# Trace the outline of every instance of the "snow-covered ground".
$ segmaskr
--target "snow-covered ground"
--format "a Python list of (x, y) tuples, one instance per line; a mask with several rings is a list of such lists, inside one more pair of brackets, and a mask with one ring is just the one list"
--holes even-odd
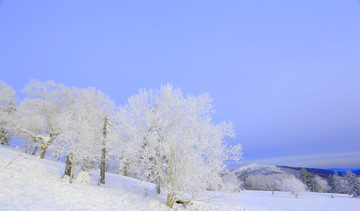
[[(91, 171), (91, 184), (87, 184), (76, 182), (70, 185), (67, 179), (62, 177), (65, 164), (48, 160), (39, 160), (38, 158), (7, 148), (0, 147), (0, 210), (170, 210), (165, 205), (165, 201), (166, 197), (165, 193), (157, 196), (154, 192), (154, 184), (143, 182), (131, 178), (110, 174), (106, 174), (106, 184), (101, 186), (97, 186), (98, 171)], [(296, 199), (292, 194), (285, 192), (276, 192), (274, 196), (270, 192), (264, 191), (241, 191), (241, 193), (216, 193), (216, 198), (211, 198), (215, 195), (208, 193), (204, 193), (203, 197), (209, 200), (197, 201), (192, 205), (188, 206), (187, 210), (284, 210), (345, 210), (349, 211), (354, 210), (360, 210), (360, 199), (340, 194), (334, 194), (334, 198), (330, 198), (332, 194), (308, 193), (304, 193)], [(183, 210), (182, 205), (176, 205), (176, 209)]]

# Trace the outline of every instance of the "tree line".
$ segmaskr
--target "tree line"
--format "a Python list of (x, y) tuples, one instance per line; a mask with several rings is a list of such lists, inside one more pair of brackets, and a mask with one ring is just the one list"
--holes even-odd
[(129, 98), (124, 105), (117, 105), (101, 91), (94, 88), (70, 88), (52, 81), (41, 82), (33, 80), (20, 91), (26, 96), (18, 103), (16, 91), (4, 82), (0, 82), (0, 144), (9, 145), (11, 138), (22, 139), (24, 143), (24, 152), (38, 156), (41, 160), (45, 157), (57, 160), (66, 157), (64, 175), (72, 183), (75, 177), (75, 168), (80, 168), (82, 172), (87, 172), (92, 169), (101, 169), (98, 184), (105, 184), (105, 172), (111, 172), (155, 183), (157, 194), (164, 188), (167, 193), (167, 206), (173, 207), (175, 201), (184, 198), (186, 193), (191, 193), (195, 196), (197, 192), (205, 190), (216, 190), (232, 188), (224, 179), (224, 175), (229, 174), (224, 161), (230, 160), (239, 161), (242, 156), (242, 148), (240, 144), (233, 146), (228, 146), (224, 140), (225, 136), (234, 137), (234, 131), (231, 123), (214, 124), (211, 117), (214, 112), (211, 98), (206, 94), (184, 97), (180, 89), (176, 89), (168, 84), (163, 86), (159, 89), (140, 89), (139, 93)]
[(340, 176), (335, 170), (334, 174), (330, 175), (326, 178), (321, 177), (317, 175), (312, 174), (303, 168), (299, 175), (295, 175), (283, 173), (274, 174), (266, 175), (249, 175), (247, 170), (243, 170), (240, 176), (241, 184), (242, 188), (249, 190), (258, 190), (275, 191), (289, 191), (297, 195), (305, 191), (324, 193), (336, 193), (347, 194), (351, 195), (355, 197), (360, 197), (360, 177), (350, 171), (351, 170)]

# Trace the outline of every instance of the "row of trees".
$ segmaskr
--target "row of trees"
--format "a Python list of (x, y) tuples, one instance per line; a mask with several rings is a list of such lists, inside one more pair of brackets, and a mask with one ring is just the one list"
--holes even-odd
[(24, 140), (24, 148), (26, 152), (38, 156), (42, 159), (46, 156), (59, 160), (62, 156), (66, 156), (66, 165), (64, 174), (70, 176), (70, 183), (73, 181), (76, 167), (80, 167), (83, 171), (100, 168), (101, 175), (98, 184), (105, 183), (105, 170), (119, 173), (155, 183), (159, 194), (163, 187), (167, 192), (167, 205), (172, 208), (176, 199), (184, 197), (183, 193), (194, 193), (204, 190), (216, 190), (230, 186), (224, 184), (222, 175), (226, 172), (225, 160), (239, 160), (242, 155), (241, 145), (227, 146), (224, 140), (224, 136), (235, 137), (231, 123), (212, 124), (211, 115), (214, 111), (209, 96), (205, 94), (198, 96), (183, 97), (180, 89), (175, 89), (170, 85), (163, 86), (158, 90), (140, 90), (138, 94), (129, 98), (126, 104), (122, 106), (118, 106), (100, 91), (93, 88), (82, 89), (76, 88), (70, 88), (52, 81), (45, 82), (31, 81), (22, 91), (26, 97), (20, 102), (16, 102), (16, 91), (2, 81), (0, 85), (0, 139), (3, 144), (9, 144), (10, 134)]
[(284, 174), (277, 174), (263, 175), (259, 174), (253, 175), (248, 175), (248, 173), (245, 169), (242, 173), (241, 177), (242, 185), (243, 188), (249, 190), (255, 190), (272, 191), (274, 195), (274, 191), (288, 191), (292, 193), (297, 197), (302, 192), (306, 191), (306, 187), (304, 183), (293, 175), (282, 173)]
[(302, 169), (300, 178), (302, 182), (306, 185), (309, 191), (316, 192), (320, 192), (343, 193), (351, 195), (355, 197), (360, 197), (360, 177), (353, 173), (349, 170), (341, 176), (335, 170), (334, 174), (328, 176), (327, 180), (322, 178), (317, 175), (313, 175), (305, 170), (307, 169)]
[(325, 179), (317, 175), (314, 175), (306, 171), (306, 169), (302, 169), (300, 174), (297, 178), (295, 175), (286, 174), (254, 175), (249, 175), (245, 169), (242, 173), (241, 178), (242, 183), (241, 184), (244, 189), (253, 190), (281, 191), (290, 191), (296, 195), (304, 191), (318, 192), (323, 193), (327, 192), (334, 193), (339, 193), (348, 194), (356, 197), (360, 197), (360, 178), (350, 171), (349, 171), (341, 177), (337, 172)]
[(360, 197), (360, 177), (348, 170), (346, 174), (344, 174), (341, 176), (336, 172), (328, 177), (328, 183), (330, 187), (330, 192), (337, 193), (343, 193), (347, 194), (352, 195), (355, 197)]
[(307, 190), (311, 191), (312, 192), (329, 192), (331, 187), (329, 186), (327, 181), (319, 176), (318, 175), (314, 175), (306, 171), (308, 170), (304, 169), (305, 168), (301, 169), (300, 179), (306, 186)]

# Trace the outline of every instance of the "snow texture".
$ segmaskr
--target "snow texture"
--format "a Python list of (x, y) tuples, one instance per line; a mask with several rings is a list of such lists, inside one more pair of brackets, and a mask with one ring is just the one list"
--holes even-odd
[[(7, 148), (0, 147), (0, 209), (5, 211), (12, 210), (172, 210), (165, 206), (166, 198), (166, 192), (159, 195), (154, 192), (155, 185), (130, 178), (108, 173), (106, 174), (107, 182), (105, 185), (97, 186), (99, 171), (90, 171), (89, 175), (91, 178), (90, 184), (76, 182), (69, 184), (69, 177), (62, 178), (64, 168), (64, 164), (59, 162), (38, 159), (33, 156)], [(290, 192), (276, 192), (273, 196), (271, 191), (242, 191), (239, 193), (231, 193), (209, 192), (200, 194), (198, 200), (189, 205), (186, 210), (201, 210), (207, 211), (224, 210), (254, 211), (261, 210), (336, 210), (343, 210), (352, 211), (359, 210), (360, 206), (360, 199), (342, 194), (318, 193), (312, 193), (306, 192), (300, 195), (296, 199)], [(175, 210), (185, 210), (181, 205), (175, 204)]]
[(84, 171), (80, 171), (76, 179), (76, 182), (81, 183), (85, 183), (90, 184), (91, 182), (91, 178), (89, 174), (89, 172)]

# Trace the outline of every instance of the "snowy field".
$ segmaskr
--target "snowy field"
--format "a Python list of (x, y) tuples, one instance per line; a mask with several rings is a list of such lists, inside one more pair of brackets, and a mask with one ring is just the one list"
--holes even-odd
[[(90, 172), (92, 179), (90, 184), (77, 182), (69, 184), (67, 178), (61, 178), (65, 167), (63, 163), (47, 160), (40, 160), (36, 157), (19, 152), (12, 149), (0, 147), (0, 210), (121, 210), (171, 210), (165, 206), (166, 198), (166, 194), (158, 195), (154, 193), (154, 185), (152, 184), (133, 179), (112, 174), (106, 174), (106, 185), (96, 186), (99, 173), (95, 171)], [(203, 197), (208, 199), (196, 201), (192, 205), (189, 205), (186, 210), (256, 210), (308, 210), (344, 210), (349, 211), (354, 210), (360, 210), (360, 199), (341, 194), (333, 194), (334, 198), (328, 193), (304, 193), (297, 198), (292, 194), (285, 192), (276, 192), (274, 196), (270, 192), (264, 191), (241, 191), (241, 193), (216, 193), (216, 195), (204, 192)], [(181, 205), (176, 205), (175, 210), (185, 210)]]

